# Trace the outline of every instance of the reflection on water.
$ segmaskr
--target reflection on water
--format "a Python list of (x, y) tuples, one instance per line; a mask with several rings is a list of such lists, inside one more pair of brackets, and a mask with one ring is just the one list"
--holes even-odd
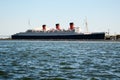
[(0, 80), (120, 80), (120, 43), (118, 42), (106, 42), (100, 41), (102, 42), (88, 41), (0, 41)]

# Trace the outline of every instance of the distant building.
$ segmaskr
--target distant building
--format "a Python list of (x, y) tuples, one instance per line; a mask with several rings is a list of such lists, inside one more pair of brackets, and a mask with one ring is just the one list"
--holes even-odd
[(120, 40), (120, 34), (118, 35), (116, 35), (116, 39), (119, 40)]
[(0, 39), (10, 39), (12, 37), (9, 35), (0, 35)]

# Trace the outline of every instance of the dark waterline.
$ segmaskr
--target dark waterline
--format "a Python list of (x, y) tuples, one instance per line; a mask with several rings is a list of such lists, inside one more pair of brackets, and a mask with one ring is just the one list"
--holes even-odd
[(0, 43), (0, 80), (41, 80), (41, 79), (45, 80), (49, 79), (50, 80), (96, 80), (94, 79), (103, 80), (120, 80), (120, 42), (108, 41), (110, 42), (100, 41), (42, 41), (36, 40), (38, 41), (26, 40), (1, 40)]

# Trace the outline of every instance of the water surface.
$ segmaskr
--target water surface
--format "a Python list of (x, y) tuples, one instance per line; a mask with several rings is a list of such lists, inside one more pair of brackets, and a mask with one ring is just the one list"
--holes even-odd
[(5, 41), (0, 41), (0, 80), (120, 80), (120, 42), (113, 42), (95, 41), (29, 41), (21, 40), (23, 41), (17, 40), (7, 40)]

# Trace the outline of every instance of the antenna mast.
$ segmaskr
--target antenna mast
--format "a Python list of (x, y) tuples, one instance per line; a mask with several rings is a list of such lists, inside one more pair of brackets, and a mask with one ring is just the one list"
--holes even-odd
[(31, 26), (30, 19), (28, 21), (28, 25)]
[(86, 32), (88, 33), (88, 25), (87, 18), (86, 16), (85, 24), (86, 28)]

